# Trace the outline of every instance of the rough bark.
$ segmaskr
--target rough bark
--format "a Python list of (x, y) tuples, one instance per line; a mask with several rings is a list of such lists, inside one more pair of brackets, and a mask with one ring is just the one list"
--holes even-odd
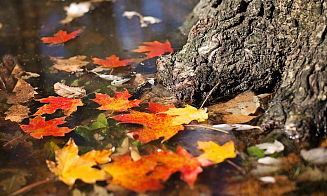
[(327, 61), (326, 20), (327, 3), (322, 0), (311, 1), (307, 0), (201, 0), (182, 27), (185, 32), (195, 20), (199, 20), (191, 29), (188, 36), (188, 41), (181, 51), (160, 57), (157, 61), (158, 67), (158, 79), (181, 100), (195, 102), (203, 100), (211, 89), (220, 81), (219, 87), (213, 92), (210, 102), (224, 97), (235, 95), (244, 91), (251, 90), (261, 93), (277, 91), (269, 109), (265, 115), (263, 126), (268, 127), (280, 126), (290, 138), (299, 139), (311, 136), (318, 136), (326, 133), (327, 74), (326, 65)]

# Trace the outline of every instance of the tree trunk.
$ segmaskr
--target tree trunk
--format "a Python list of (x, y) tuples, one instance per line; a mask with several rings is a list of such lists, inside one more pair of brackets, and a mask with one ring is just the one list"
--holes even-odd
[(220, 81), (220, 85), (213, 92), (210, 99), (211, 102), (249, 90), (260, 93), (277, 91), (275, 96), (264, 118), (263, 126), (267, 128), (277, 126), (283, 129), (288, 136), (293, 139), (301, 139), (310, 136), (320, 136), (326, 132), (327, 74), (326, 65), (327, 61), (326, 20), (327, 3), (322, 0), (311, 1), (307, 0), (201, 0), (182, 27), (183, 31), (188, 31), (194, 22), (200, 19), (190, 30), (187, 43), (182, 50), (168, 55), (162, 56), (157, 60), (158, 68), (158, 79), (182, 101), (201, 102), (214, 86)]

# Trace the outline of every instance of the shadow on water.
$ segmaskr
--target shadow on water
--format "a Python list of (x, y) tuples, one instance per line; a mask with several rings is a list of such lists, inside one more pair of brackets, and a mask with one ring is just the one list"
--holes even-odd
[[(53, 89), (53, 83), (64, 81), (69, 85), (78, 79), (78, 86), (85, 86), (88, 92), (100, 91), (113, 95), (116, 90), (131, 89), (136, 88), (130, 83), (122, 87), (107, 88), (110, 83), (91, 74), (84, 74), (80, 75), (54, 70), (50, 57), (59, 57), (68, 58), (78, 55), (85, 55), (92, 69), (91, 57), (104, 58), (113, 55), (126, 59), (145, 57), (144, 54), (136, 53), (131, 51), (146, 42), (158, 41), (163, 43), (168, 39), (175, 51), (181, 48), (186, 41), (186, 37), (180, 34), (178, 28), (199, 0), (118, 0), (114, 2), (108, 1), (93, 3), (93, 9), (81, 17), (76, 18), (66, 25), (60, 23), (66, 16), (63, 6), (67, 6), (74, 1), (26, 0), (2, 0), (0, 4), (0, 57), (9, 54), (17, 58), (24, 70), (29, 72), (38, 73), (40, 77), (27, 80), (33, 87), (37, 87), (37, 98), (43, 98), (54, 94)], [(18, 124), (4, 119), (5, 115), (1, 112), (0, 129), (1, 136), (0, 159), (0, 195), (5, 195), (28, 185), (54, 176), (48, 169), (45, 163), (46, 159), (54, 160), (54, 149), (62, 146), (68, 141), (69, 137), (73, 137), (78, 145), (81, 145), (80, 152), (84, 153), (92, 149), (100, 149), (109, 145), (116, 146), (124, 139), (113, 131), (128, 129), (125, 125), (117, 125), (109, 120), (110, 127), (105, 134), (111, 134), (112, 143), (108, 142), (99, 147), (97, 143), (89, 142), (73, 133), (69, 133), (64, 137), (45, 137), (39, 140), (26, 136), (4, 147), (5, 143), (23, 134)], [(179, 180), (179, 174), (174, 175), (165, 184), (167, 188), (163, 192), (151, 193), (149, 195), (206, 194), (220, 195), (218, 190), (224, 186), (222, 175), (234, 175), (240, 172), (226, 162), (212, 170), (206, 169), (200, 176), (195, 190), (190, 190), (186, 184)], [(58, 181), (43, 184), (21, 195), (72, 195), (72, 189)], [(130, 76), (135, 73), (152, 75), (156, 72), (155, 57), (131, 66), (117, 69), (113, 73), (125, 76)], [(82, 124), (89, 125), (92, 118), (96, 118), (100, 112), (90, 109), (97, 107), (94, 102), (89, 101), (88, 105), (71, 115), (68, 124), (72, 127)], [(83, 32), (77, 38), (62, 45), (49, 46), (43, 43), (40, 38), (52, 36), (60, 30), (71, 32), (82, 28)], [(122, 16), (125, 11), (135, 11), (140, 13), (144, 16), (152, 16), (163, 21), (156, 24), (151, 24), (147, 27), (140, 27), (139, 19), (135, 16), (131, 19)], [(188, 137), (193, 137), (192, 144), (196, 142), (195, 138), (202, 137), (195, 134), (204, 130), (197, 130), (187, 135), (179, 134), (173, 138), (171, 145), (174, 146), (176, 141), (181, 142), (187, 150), (192, 151), (193, 146), (187, 146)], [(85, 185), (78, 180), (74, 187), (88, 192), (94, 185)], [(31, 108), (31, 113), (35, 112), (40, 103), (35, 101), (27, 105)], [(9, 106), (2, 102), (2, 112)], [(26, 118), (21, 124), (29, 123)], [(206, 139), (217, 136), (208, 135)], [(153, 145), (160, 146), (159, 141)], [(95, 95), (88, 95), (93, 99)], [(52, 117), (61, 114), (55, 113)], [(128, 195), (135, 195), (133, 192)]]

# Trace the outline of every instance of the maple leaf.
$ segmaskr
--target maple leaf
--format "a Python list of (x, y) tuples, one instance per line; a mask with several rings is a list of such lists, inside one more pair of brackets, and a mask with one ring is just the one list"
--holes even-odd
[(197, 158), (193, 158), (186, 150), (178, 146), (176, 153), (164, 151), (159, 149), (153, 154), (144, 156), (142, 156), (140, 160), (136, 161), (132, 161), (131, 157), (127, 154), (120, 156), (113, 156), (112, 158), (114, 162), (105, 167), (104, 170), (110, 174), (114, 179), (109, 183), (114, 184), (118, 184), (137, 192), (143, 193), (149, 190), (158, 190), (163, 188), (163, 185), (159, 182), (166, 182), (173, 173), (180, 172), (181, 174), (181, 179), (188, 183), (191, 188), (193, 188), (195, 182), (198, 174), (202, 172), (201, 162)]
[(81, 100), (81, 99), (68, 98), (64, 97), (56, 97), (50, 96), (50, 97), (36, 100), (44, 103), (49, 103), (51, 104), (47, 104), (39, 108), (37, 112), (33, 115), (39, 115), (47, 113), (50, 114), (54, 113), (57, 109), (62, 109), (65, 115), (69, 116), (69, 115), (77, 110), (77, 106), (82, 106), (84, 105)]
[(151, 58), (157, 56), (159, 56), (167, 52), (173, 52), (173, 50), (169, 41), (167, 39), (165, 43), (161, 43), (157, 41), (151, 42), (144, 42), (145, 45), (148, 45), (146, 46), (139, 46), (138, 49), (133, 50), (133, 52), (144, 52), (147, 54), (147, 58)]
[(5, 114), (7, 115), (5, 119), (6, 120), (10, 120), (14, 122), (18, 122), (19, 123), (23, 121), (23, 119), (28, 118), (28, 113), (30, 113), (30, 111), (28, 107), (17, 104), (12, 106), (11, 106)]
[(207, 142), (204, 142), (198, 141), (198, 149), (202, 149), (204, 152), (205, 153), (199, 156), (200, 158), (204, 158), (213, 162), (214, 163), (218, 163), (222, 162), (226, 159), (228, 158), (232, 158), (236, 157), (235, 149), (233, 141), (230, 141), (221, 146), (216, 143), (211, 141)]
[(15, 96), (10, 96), (8, 97), (7, 102), (9, 104), (14, 104), (27, 102), (29, 99), (33, 98), (36, 93), (37, 95), (37, 92), (35, 92), (33, 87), (28, 83), (25, 81), (19, 78), (16, 84), (14, 90), (13, 88), (13, 92), (15, 92)]
[(162, 142), (166, 141), (176, 134), (177, 134), (177, 132), (184, 129), (185, 128), (181, 125), (173, 126), (172, 123), (172, 117), (168, 115), (162, 114), (144, 113), (146, 112), (131, 111), (131, 113), (129, 114), (123, 114), (112, 117), (116, 120), (122, 121), (124, 123), (131, 123), (140, 124), (144, 126), (145, 127), (135, 130), (129, 132), (133, 134), (134, 139), (139, 140), (145, 143), (146, 143), (153, 140), (159, 139), (160, 137), (164, 137), (163, 141)]
[(118, 67), (125, 66), (129, 63), (135, 60), (133, 59), (121, 60), (120, 62), (119, 57), (117, 57), (114, 55), (111, 56), (106, 58), (106, 60), (92, 57), (92, 59), (94, 62), (94, 64), (96, 64), (100, 65), (100, 67), (110, 68), (114, 68)]
[(149, 190), (159, 190), (165, 187), (157, 180), (148, 175), (148, 173), (154, 170), (157, 165), (156, 161), (144, 159), (143, 158), (137, 161), (133, 161), (131, 157), (127, 154), (119, 156), (111, 156), (114, 162), (110, 164), (103, 169), (105, 171), (112, 176), (112, 180), (109, 184), (116, 184), (120, 185), (137, 192), (143, 193)]
[(74, 142), (74, 141), (71, 137), (70, 139), (64, 147), (65, 148), (55, 151), (55, 155), (56, 163), (48, 160), (46, 162), (48, 166), (52, 173), (58, 175), (59, 179), (65, 183), (70, 186), (74, 184), (76, 179), (80, 179), (86, 183), (94, 183), (97, 181), (101, 181), (105, 180), (107, 176), (105, 171), (92, 167), (101, 164), (108, 163), (110, 160), (109, 155), (114, 151), (112, 150), (94, 151), (94, 150), (87, 153), (81, 156), (78, 155), (78, 146)]
[(65, 31), (59, 30), (58, 33), (54, 34), (54, 37), (43, 37), (40, 39), (44, 42), (42, 43), (51, 43), (48, 45), (52, 45), (61, 44), (70, 40), (71, 39), (75, 38), (77, 36), (81, 33), (82, 29), (78, 29), (80, 30), (74, 31), (71, 33), (67, 34), (67, 31)]
[(50, 60), (55, 63), (53, 66), (55, 68), (59, 70), (65, 71), (68, 72), (72, 72), (83, 71), (83, 69), (81, 69), (81, 67), (87, 65), (89, 62), (83, 60), (87, 57), (83, 55), (78, 55), (73, 57), (72, 57), (68, 59), (63, 59), (54, 57), (50, 57)]
[(208, 115), (206, 112), (206, 110), (199, 109), (199, 110), (189, 105), (186, 105), (185, 108), (169, 108), (169, 111), (161, 112), (174, 117), (173, 122), (172, 124), (174, 125), (189, 124), (192, 120), (196, 120), (200, 122), (205, 121), (207, 118), (208, 120)]
[(22, 128), (24, 132), (29, 133), (33, 137), (37, 139), (41, 139), (43, 136), (47, 136), (51, 135), (56, 136), (64, 136), (64, 135), (72, 130), (66, 127), (57, 127), (57, 125), (63, 124), (67, 121), (65, 121), (65, 117), (60, 118), (56, 118), (48, 121), (45, 121), (45, 117), (38, 116), (34, 117), (36, 118), (30, 119), (29, 125), (21, 125), (21, 129)]
[(149, 102), (149, 107), (145, 109), (151, 110), (150, 111), (155, 114), (161, 112), (165, 112), (169, 110), (169, 108), (175, 108), (175, 106), (174, 105), (166, 106), (159, 104), (151, 102)]
[(116, 92), (113, 98), (106, 94), (96, 93), (96, 98), (91, 100), (101, 105), (103, 105), (96, 109), (103, 110), (107, 110), (124, 111), (128, 109), (129, 108), (139, 106), (139, 103), (143, 101), (144, 100), (135, 100), (129, 101), (128, 98), (130, 98), (132, 95), (131, 96), (127, 90), (126, 91), (120, 92)]
[(55, 93), (63, 97), (72, 98), (81, 98), (86, 96), (86, 90), (84, 88), (80, 87), (73, 87), (63, 84), (59, 82), (58, 82), (54, 84), (54, 89)]

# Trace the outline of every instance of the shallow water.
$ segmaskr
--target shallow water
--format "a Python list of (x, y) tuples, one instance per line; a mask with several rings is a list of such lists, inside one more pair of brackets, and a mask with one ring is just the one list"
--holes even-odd
[[(78, 74), (55, 70), (49, 57), (62, 57), (66, 59), (78, 55), (87, 55), (86, 61), (90, 62), (87, 68), (93, 68), (91, 57), (103, 58), (115, 55), (123, 59), (139, 59), (138, 62), (126, 67), (114, 69), (113, 74), (132, 78), (137, 74), (153, 77), (156, 70), (155, 58), (144, 60), (145, 55), (131, 51), (146, 42), (158, 41), (162, 43), (168, 39), (175, 51), (181, 48), (186, 41), (186, 37), (179, 32), (178, 28), (199, 0), (118, 0), (114, 2), (108, 1), (93, 3), (93, 9), (82, 16), (74, 19), (68, 24), (59, 23), (67, 16), (63, 8), (74, 1), (14, 0), (0, 2), (0, 57), (9, 54), (14, 56), (25, 71), (41, 74), (36, 78), (31, 78), (26, 81), (37, 90), (36, 98), (42, 98), (55, 95), (52, 85), (57, 82), (74, 83), (78, 86), (84, 86), (88, 93), (98, 91), (112, 95), (117, 91), (127, 89), (133, 92), (136, 88), (131, 81), (121, 86), (110, 86), (110, 82), (99, 78), (94, 74), (85, 72)], [(54, 160), (54, 151), (65, 144), (70, 137), (74, 138), (82, 154), (92, 149), (101, 149), (119, 145), (125, 136), (124, 131), (131, 127), (123, 125), (117, 125), (113, 119), (108, 119), (109, 129), (99, 130), (106, 139), (101, 142), (95, 142), (82, 137), (73, 132), (67, 134), (63, 137), (55, 137), (47, 136), (40, 140), (35, 139), (27, 135), (20, 129), (19, 124), (3, 119), (7, 116), (3, 113), (11, 106), (2, 101), (1, 106), (0, 133), (1, 144), (0, 151), (0, 195), (7, 195), (31, 184), (54, 177), (45, 164), (45, 159)], [(173, 175), (167, 183), (165, 191), (150, 193), (150, 195), (155, 195), (199, 193), (218, 193), (220, 188), (224, 186), (223, 178), (219, 177), (216, 173), (224, 171), (221, 175), (229, 176), (225, 172), (238, 173), (232, 165), (224, 163), (212, 170), (205, 170), (199, 177), (199, 184), (195, 190), (191, 190), (185, 183), (179, 180), (179, 174)], [(72, 189), (58, 180), (54, 180), (34, 187), (30, 190), (20, 191), (18, 195), (77, 195), (76, 191), (82, 190), (87, 196), (93, 185), (88, 185), (77, 181)], [(223, 137), (228, 139), (219, 139), (220, 133), (205, 133), (205, 130), (199, 129), (174, 138), (168, 145), (173, 148), (178, 144), (183, 146), (195, 156), (199, 154), (194, 145), (197, 138), (201, 137), (211, 141), (214, 136), (217, 141), (225, 142), (234, 139), (233, 135)], [(93, 109), (98, 105), (88, 100), (95, 97), (90, 94), (88, 98), (83, 100), (86, 104), (68, 118), (66, 125), (71, 128), (82, 124), (88, 126), (93, 122), (101, 111)], [(70, 32), (82, 29), (82, 33), (76, 38), (62, 45), (49, 46), (41, 41), (40, 37), (51, 37), (60, 30)], [(163, 21), (156, 24), (151, 24), (147, 27), (140, 27), (139, 19), (135, 16), (131, 19), (121, 16), (126, 11), (135, 11), (140, 13), (144, 16), (150, 16), (158, 18)], [(29, 107), (32, 115), (42, 104), (36, 101), (30, 101), (23, 104)], [(160, 142), (153, 142), (152, 144), (143, 146), (141, 150), (146, 151), (153, 146), (161, 147)], [(45, 116), (53, 118), (63, 115), (57, 112), (54, 114)], [(203, 130), (206, 136), (192, 135), (192, 133), (201, 133)], [(187, 142), (191, 136), (194, 140), (191, 144)], [(28, 120), (26, 119), (20, 124), (28, 124)], [(128, 195), (135, 195), (131, 191)], [(144, 103), (141, 107), (147, 107)]]

